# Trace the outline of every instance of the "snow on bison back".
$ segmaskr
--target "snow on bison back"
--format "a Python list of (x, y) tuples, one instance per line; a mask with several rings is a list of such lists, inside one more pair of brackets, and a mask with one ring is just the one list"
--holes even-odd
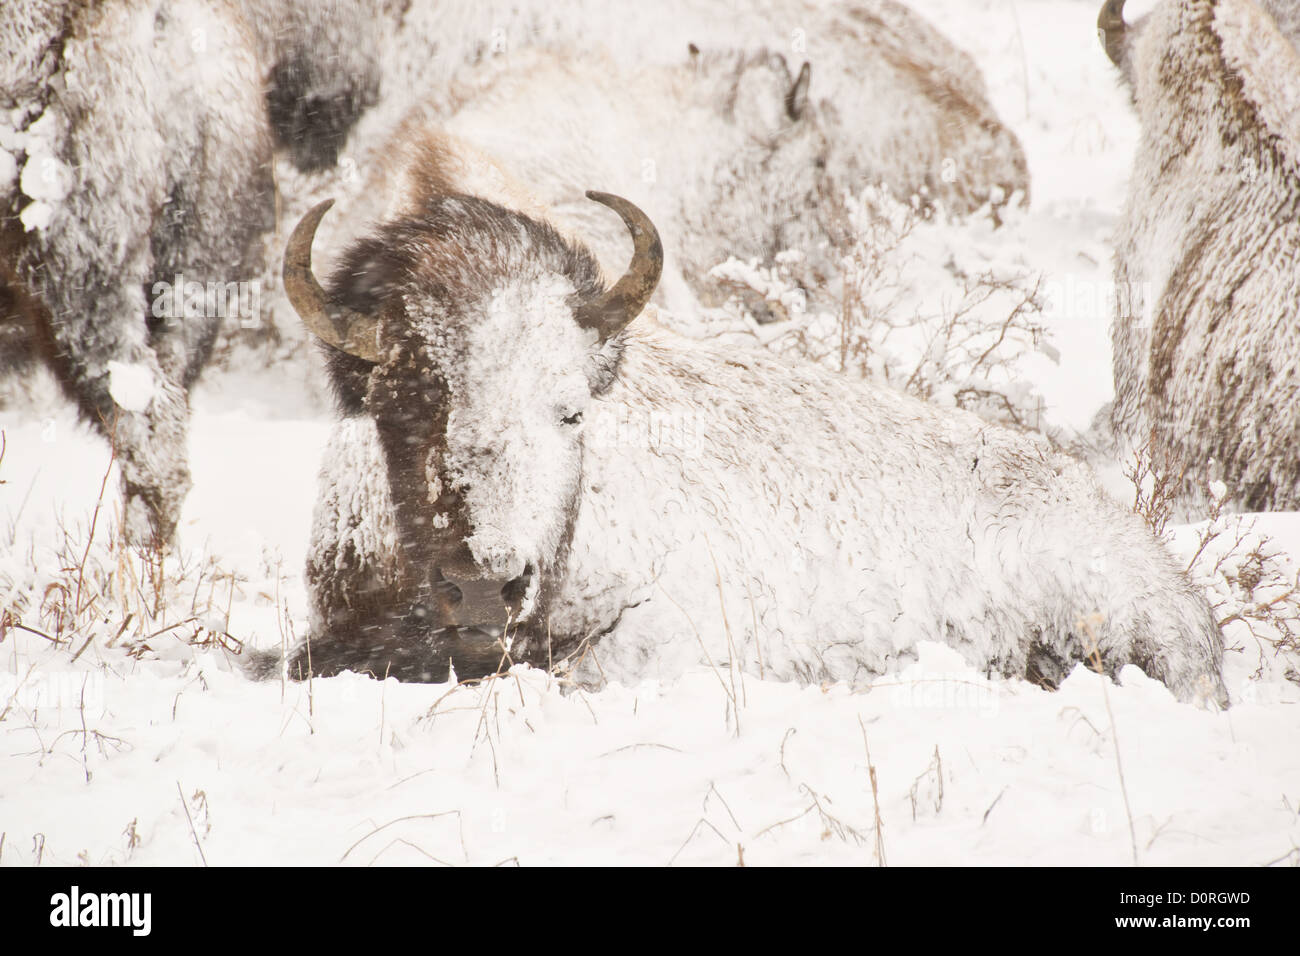
[(292, 235), (285, 259), (285, 287), (304, 322), (326, 345), (343, 415), (326, 455), (307, 572), (313, 607), (310, 655), (302, 647), (291, 672), (357, 670), (421, 681), (489, 673), (506, 659), (541, 664), (579, 658), (585, 680), (670, 678), (704, 659), (799, 681), (867, 679), (912, 656), (921, 640), (945, 641), (978, 667), (1053, 684), (1095, 649), (1107, 673), (1134, 662), (1184, 700), (1227, 701), (1221, 674), (1222, 638), (1209, 609), (1140, 520), (1108, 499), (1086, 468), (1032, 438), (783, 356), (684, 339), (658, 326), (649, 303), (664, 257), (657, 231), (641, 210), (615, 195), (589, 194), (624, 218), (635, 248), (627, 273), (608, 286), (592, 254), (542, 221), (476, 196), (433, 192), (413, 212), (382, 224), (344, 253), (326, 292), (311, 273), (311, 243), (328, 202), (308, 212)]
[(976, 62), (923, 16), (896, 0), (863, 0), (829, 3), (819, 0), (662, 0), (650, 4), (637, 0), (485, 0), (416, 0), (404, 4), (382, 53), (386, 90), (414, 91), (455, 111), (460, 97), (479, 82), (524, 67), (517, 80), (527, 83), (525, 49), (545, 50), (575, 64), (600, 53), (630, 70), (675, 63), (690, 49), (785, 53), (796, 73), (801, 62), (810, 61), (816, 85), (812, 104), (827, 125), (831, 148), (826, 160), (828, 174), (852, 192), (883, 183), (904, 199), (918, 193), (959, 216), (973, 213), (989, 202), (996, 210), (1019, 192), (1028, 203), (1031, 176), (1019, 138), (997, 116)]

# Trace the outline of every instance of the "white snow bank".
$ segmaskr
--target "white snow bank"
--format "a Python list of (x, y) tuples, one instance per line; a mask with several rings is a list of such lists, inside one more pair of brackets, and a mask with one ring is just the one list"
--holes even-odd
[[(986, 682), (943, 648), (864, 693), (745, 679), (739, 730), (726, 717), (726, 693), (716, 674), (700, 669), (672, 686), (612, 687), (597, 694), (567, 694), (542, 672), (522, 668), (484, 688), (404, 685), (348, 675), (307, 685), (251, 684), (210, 654), (174, 661), (133, 662), (120, 653), (69, 663), (68, 654), (17, 637), (11, 650), (33, 674), (15, 695), (12, 675), (0, 679), (15, 703), (4, 723), (4, 862), (188, 864), (205, 857), (209, 864), (453, 863), (718, 864), (873, 863), (882, 846), (888, 864), (1132, 864), (1166, 864), (1259, 865), (1288, 855), (1300, 836), (1295, 806), (1300, 794), (1300, 709), (1296, 702), (1243, 705), (1221, 714), (1191, 710), (1131, 667), (1119, 688), (1080, 668), (1056, 694), (1018, 683)], [(1118, 739), (1132, 828), (1115, 760)], [(868, 765), (875, 767), (879, 793), (873, 796)]]
[[(99, 638), (83, 651), (12, 629), (0, 647), (0, 832), (6, 833), (0, 863), (198, 863), (195, 832), (208, 863), (736, 863), (873, 863), (877, 804), (888, 864), (1132, 863), (1134, 841), (1141, 864), (1257, 865), (1286, 857), (1300, 840), (1300, 689), (1275, 669), (1255, 677), (1260, 650), (1252, 643), (1228, 654), (1232, 710), (1214, 714), (1175, 703), (1165, 688), (1128, 667), (1119, 687), (1079, 668), (1055, 694), (1016, 681), (986, 680), (946, 647), (925, 645), (918, 663), (856, 692), (845, 686), (808, 687), (737, 677), (739, 728), (727, 717), (732, 676), (698, 668), (677, 683), (568, 694), (546, 674), (524, 668), (486, 688), (399, 684), (350, 675), (304, 684), (254, 683), (232, 668), (223, 652), (187, 645), (193, 626), (151, 638), (141, 660)], [(284, 617), (301, 633), (305, 616), (300, 569), (323, 426), (220, 405), (203, 392), (193, 430), (195, 483), (182, 528), (183, 547), (217, 556), (239, 579), (216, 582), (223, 620), (196, 623), (263, 646), (277, 646)], [(61, 419), (7, 426), (9, 448), (0, 473), (0, 530), (18, 513), (24, 544), (4, 551), (6, 565), (45, 560), (59, 514), (73, 526), (85, 521), (96, 498), (107, 451), (97, 438)], [(1300, 514), (1260, 518), (1280, 541), (1300, 541)], [(1117, 740), (1132, 817), (1132, 838), (1116, 761)], [(879, 786), (872, 797), (867, 746)]]

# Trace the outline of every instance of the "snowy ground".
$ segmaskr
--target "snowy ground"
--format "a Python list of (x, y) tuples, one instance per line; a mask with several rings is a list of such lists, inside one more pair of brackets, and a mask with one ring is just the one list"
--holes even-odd
[[(795, 686), (702, 669), (676, 684), (568, 693), (543, 672), (522, 670), (483, 687), (414, 686), (350, 676), (290, 685), (247, 681), (218, 644), (273, 647), (304, 628), (305, 603), (300, 574), (327, 414), (292, 371), (288, 375), (222, 375), (199, 389), (191, 446), (195, 482), (180, 530), (185, 564), (169, 564), (168, 608), (143, 609), (138, 570), (111, 562), (111, 492), (97, 525), (90, 572), (83, 551), (109, 452), (61, 407), (0, 411), (8, 445), (0, 464), (0, 575), (39, 602), (109, 581), (103, 616), (157, 611), (160, 632), (132, 654), (108, 635), (56, 647), (40, 636), (11, 628), (0, 649), (0, 863), (621, 863), (751, 863), (1028, 864), (1300, 864), (1300, 687), (1284, 675), (1291, 664), (1233, 624), (1226, 673), (1235, 706), (1224, 714), (1188, 708), (1130, 667), (1118, 686), (1080, 669), (1054, 694), (1018, 682), (986, 681), (943, 647), (927, 647), (920, 663), (865, 688)], [(1030, 159), (1034, 193), (1031, 211), (977, 237), (990, 256), (1020, 261), (1045, 274), (1057, 302), (1047, 318), (1060, 359), (1033, 354), (1024, 365), (1055, 424), (1082, 430), (1109, 396), (1108, 237), (1121, 201), (1137, 128), (1095, 37), (1093, 0), (916, 0), (912, 3), (979, 59), (1000, 112), (1022, 138)], [(1269, 515), (1257, 524), (1284, 550), (1300, 555), (1300, 515)], [(1195, 551), (1197, 528), (1178, 530), (1178, 550)], [(63, 527), (77, 544), (69, 557), (54, 554)]]

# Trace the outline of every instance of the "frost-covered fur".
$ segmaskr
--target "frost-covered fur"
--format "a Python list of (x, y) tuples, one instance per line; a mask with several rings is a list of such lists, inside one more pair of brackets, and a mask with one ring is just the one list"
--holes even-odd
[(1120, 293), (1113, 333), (1116, 393), (1114, 419), (1117, 430), (1138, 444), (1150, 437), (1175, 471), (1187, 468), (1189, 490), (1204, 489), (1207, 478), (1222, 477), (1247, 510), (1300, 508), (1300, 364), (1300, 272), (1300, 97), (1295, 4), (1278, 2), (1262, 6), (1249, 0), (1168, 0), (1130, 27), (1122, 64), (1143, 129), (1117, 242), (1116, 283)]
[(486, 64), (507, 64), (528, 48), (545, 48), (570, 61), (609, 54), (624, 70), (678, 62), (692, 43), (700, 48), (782, 53), (794, 68), (808, 60), (814, 76), (814, 105), (825, 115), (831, 148), (826, 162), (837, 180), (853, 190), (883, 182), (903, 198), (918, 191), (945, 204), (951, 213), (965, 214), (992, 200), (1000, 204), (1018, 190), (1027, 196), (1030, 182), (1026, 160), (1016, 136), (1002, 124), (989, 102), (982, 77), (974, 61), (924, 19), (896, 0), (757, 0), (738, 5), (730, 0), (569, 0), (563, 4), (540, 0), (411, 0), (383, 51), (386, 90), (411, 90), (435, 99)]
[(305, 171), (333, 168), (351, 130), (364, 111), (378, 100), (380, 84), (380, 45), (384, 40), (384, 5), (376, 0), (238, 0), (258, 41), (259, 61), (268, 67), (267, 94), (271, 122), (279, 144), (286, 147), (295, 166)]
[(700, 344), (659, 327), (653, 308), (606, 343), (574, 324), (574, 308), (600, 290), (591, 257), (542, 224), (482, 200), (445, 195), (353, 246), (335, 272), (330, 295), (350, 308), (381, 316), (382, 363), (376, 366), (336, 354), (333, 370), (345, 413), (325, 460), (308, 572), (313, 605), (312, 666), (327, 673), (349, 667), (414, 679), (444, 679), (449, 661), (461, 677), (494, 669), (501, 653), (444, 633), (428, 590), (441, 571), (500, 579), (523, 572), (529, 580), (512, 633), (511, 658), (539, 663), (582, 654), (586, 679), (672, 678), (698, 661), (724, 662), (783, 678), (863, 680), (915, 655), (919, 640), (947, 642), (980, 667), (1053, 684), (1088, 654), (1093, 634), (1106, 670), (1136, 662), (1182, 698), (1224, 701), (1221, 637), (1209, 609), (1140, 520), (1111, 502), (1085, 467), (1024, 436), (769, 352)]
[[(325, 196), (357, 196), (363, 206), (377, 167), (388, 165), (417, 117), (432, 128), (455, 123), (485, 135), (461, 137), (479, 148), (473, 167), (502, 163), (547, 200), (538, 202), (554, 222), (589, 243), (605, 265), (620, 269), (627, 251), (625, 235), (588, 207), (583, 191), (602, 186), (635, 199), (669, 232), (681, 221), (682, 240), (668, 245), (670, 261), (656, 301), (677, 313), (693, 307), (699, 290), (713, 303), (720, 291), (703, 273), (733, 253), (766, 261), (784, 245), (807, 254), (797, 278), (811, 296), (824, 295), (829, 309), (842, 248), (826, 248), (826, 237), (842, 230), (834, 203), (841, 194), (884, 183), (904, 201), (918, 191), (960, 215), (1029, 191), (1029, 177), (1021, 145), (994, 113), (976, 63), (920, 17), (891, 0), (827, 4), (807, 0), (764, 0), (739, 6), (727, 0), (567, 0), (563, 4), (539, 0), (373, 0), (374, 17), (358, 26), (344, 58), (363, 77), (372, 75), (365, 47), (377, 29), (381, 97), (358, 121), (336, 168), (304, 177), (281, 166), (279, 181), (287, 223)], [(723, 93), (727, 77), (720, 61), (750, 61), (749, 81), (782, 78), (769, 92), (754, 82), (764, 114), (737, 116), (730, 98), (705, 103), (706, 79), (674, 92), (672, 76), (680, 76), (692, 45), (703, 51)], [(805, 61), (812, 67), (807, 116), (784, 131), (776, 131), (782, 99)], [(299, 329), (273, 287), (268, 308), (286, 342), (298, 341)], [(316, 51), (315, 75), (338, 79), (330, 32)], [(326, 217), (320, 249), (329, 260), (332, 237), (343, 217)], [(818, 206), (801, 210), (810, 180), (818, 184)], [(744, 304), (761, 320), (770, 310), (759, 295)], [(755, 143), (737, 144), (745, 130), (758, 133)], [(499, 198), (479, 184), (467, 192)], [(675, 110), (680, 99), (701, 109)], [(600, 173), (584, 180), (575, 170)]]
[[(649, 213), (661, 233), (668, 260), (662, 303), (688, 309), (691, 294), (709, 303), (717, 297), (708, 270), (731, 256), (768, 262), (781, 249), (830, 243), (834, 193), (825, 176), (827, 142), (807, 98), (809, 77), (800, 78), (781, 55), (765, 51), (749, 54), (730, 51), (684, 56), (679, 64), (629, 71), (596, 54), (575, 62), (547, 53), (521, 53), (443, 124), (429, 107), (416, 111), (380, 151), (386, 165), (410, 166), (404, 143), (437, 140), (454, 171), (441, 173), (451, 189), (490, 197), (522, 212), (545, 210), (548, 220), (592, 248), (608, 273), (617, 274), (631, 255), (631, 242), (620, 221), (584, 197), (591, 187), (625, 196)], [(495, 188), (482, 174), (485, 154), (502, 174)], [(516, 182), (529, 184), (522, 200)], [(468, 146), (475, 158), (459, 158)]]
[(0, 195), (0, 299), (6, 325), (20, 323), (37, 338), (60, 381), (86, 418), (114, 441), (126, 494), (126, 529), (137, 539), (170, 537), (189, 483), (186, 450), (189, 388), (207, 357), (220, 319), (214, 315), (159, 316), (153, 307), (156, 281), (172, 282), (177, 274), (201, 283), (247, 280), (257, 275), (249, 260), (250, 241), (271, 224), (270, 140), (254, 43), (236, 7), (209, 0), (106, 0), (100, 3), (23, 1), (7, 5), (0, 32)]

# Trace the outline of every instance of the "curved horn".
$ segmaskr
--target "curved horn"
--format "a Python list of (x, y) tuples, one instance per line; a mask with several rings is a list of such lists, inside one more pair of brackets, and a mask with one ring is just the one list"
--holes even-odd
[(285, 251), (282, 275), (285, 290), (291, 304), (306, 327), (328, 345), (367, 361), (377, 363), (381, 361), (378, 345), (378, 320), (329, 303), (325, 293), (312, 272), (311, 247), (321, 219), (334, 203), (332, 198), (318, 204), (304, 215), (291, 234)]
[(615, 284), (598, 298), (579, 307), (574, 314), (580, 326), (597, 330), (603, 342), (617, 334), (639, 315), (652, 296), (661, 274), (663, 265), (663, 249), (657, 230), (646, 214), (631, 202), (616, 195), (594, 191), (586, 191), (587, 197), (612, 209), (620, 215), (633, 237), (634, 251), (627, 271)]
[(1098, 35), (1109, 58), (1117, 66), (1122, 66), (1123, 53), (1126, 45), (1128, 27), (1123, 18), (1123, 10), (1126, 0), (1105, 0), (1097, 20)]

